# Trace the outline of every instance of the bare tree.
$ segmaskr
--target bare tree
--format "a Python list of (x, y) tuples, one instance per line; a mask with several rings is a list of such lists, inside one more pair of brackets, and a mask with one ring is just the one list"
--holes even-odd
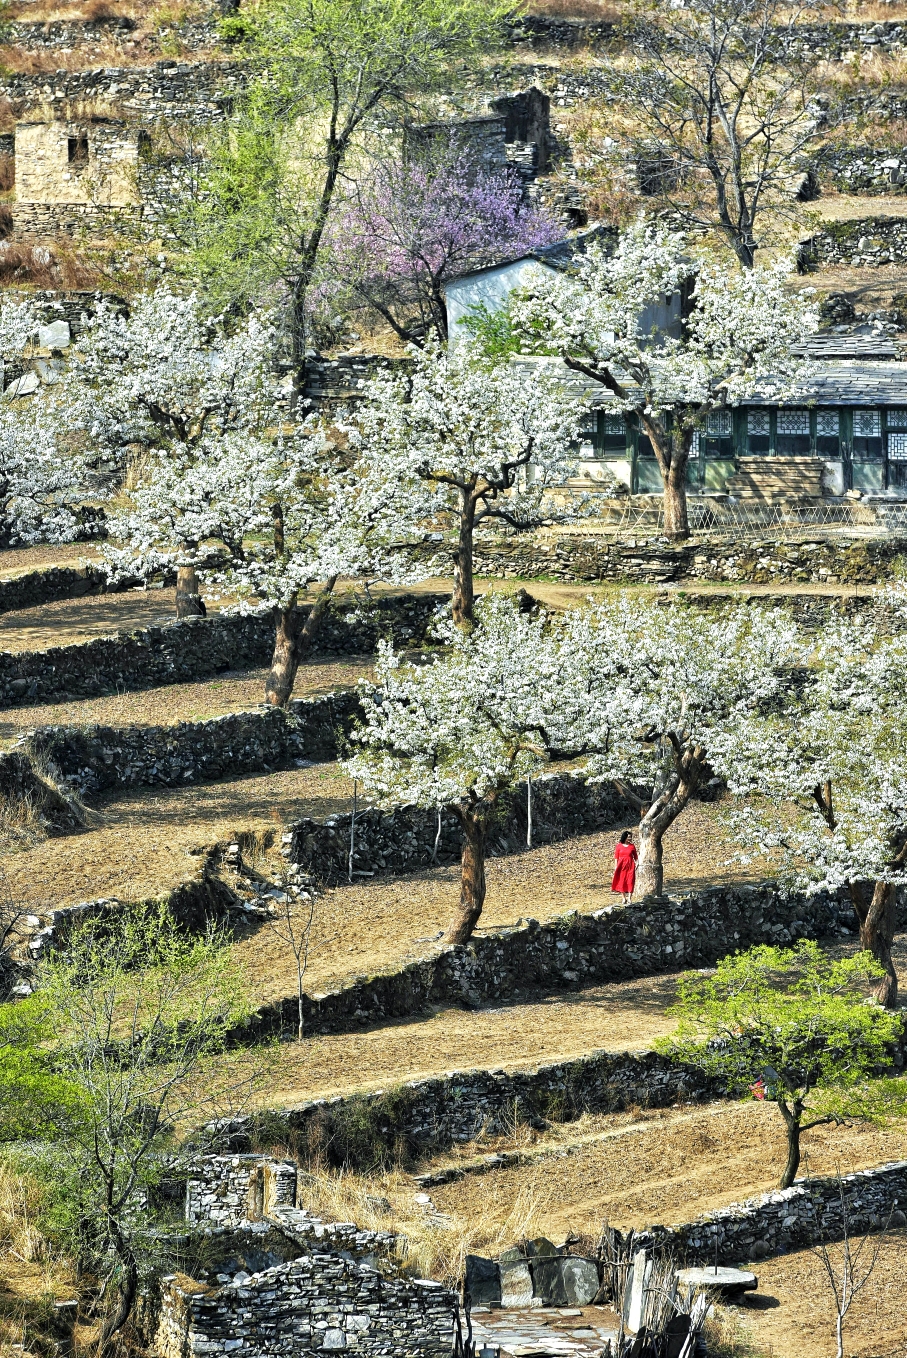
[(627, 62), (618, 62), (611, 77), (613, 87), (604, 110), (608, 132), (635, 160), (640, 190), (678, 214), (683, 225), (716, 233), (730, 246), (745, 269), (753, 266), (757, 250), (764, 244), (769, 218), (796, 215), (795, 201), (803, 186), (806, 150), (816, 141), (818, 130), (816, 96), (819, 86), (815, 54), (803, 37), (802, 21), (816, 5), (788, 0), (688, 0), (684, 5), (666, 5), (660, 0), (639, 0), (627, 30)]
[(846, 1317), (851, 1307), (866, 1286), (878, 1262), (891, 1220), (891, 1212), (884, 1231), (874, 1237), (869, 1251), (864, 1255), (871, 1238), (865, 1234), (855, 1248), (853, 1243), (847, 1202), (842, 1179), (839, 1172), (837, 1180), (843, 1230), (843, 1238), (839, 1258), (835, 1259), (824, 1241), (813, 1251), (820, 1260), (831, 1291), (836, 1313), (836, 1358), (844, 1358), (843, 1330)]
[(0, 865), (0, 1001), (9, 999), (15, 985), (22, 977), (15, 959), (16, 951), (23, 941), (23, 929), (27, 912), (24, 906), (15, 897), (4, 869)]
[(289, 947), (294, 957), (297, 975), (297, 1040), (302, 1042), (304, 1027), (304, 980), (307, 967), (316, 896), (313, 889), (308, 888), (299, 901), (295, 902), (285, 888), (269, 910), (268, 926), (280, 942)]

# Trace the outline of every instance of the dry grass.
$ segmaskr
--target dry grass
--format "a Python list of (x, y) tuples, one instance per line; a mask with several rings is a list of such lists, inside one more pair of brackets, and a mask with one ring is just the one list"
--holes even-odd
[[(532, 1197), (542, 1203), (538, 1224), (547, 1237), (557, 1242), (570, 1234), (595, 1234), (604, 1218), (622, 1229), (680, 1222), (776, 1188), (786, 1157), (786, 1131), (776, 1107), (752, 1101), (589, 1117), (544, 1134), (530, 1162), (475, 1175), (430, 1190), (438, 1211), (481, 1222), (488, 1233), (508, 1222), (518, 1204)], [(804, 1171), (817, 1176), (849, 1172), (905, 1157), (907, 1134), (904, 1124), (881, 1128), (857, 1124), (842, 1128), (816, 1127), (803, 1136)]]
[(527, 15), (570, 20), (603, 22), (617, 22), (627, 13), (627, 6), (616, 0), (524, 0), (517, 11)]
[[(118, 594), (87, 595), (81, 598), (54, 601), (34, 608), (0, 614), (0, 650), (15, 653), (77, 643), (153, 625), (175, 623), (175, 589), (156, 589), (137, 589)], [(208, 612), (214, 612), (224, 605), (219, 601), (207, 600)]]
[(180, 4), (169, 0), (162, 0), (149, 4), (147, 0), (73, 0), (69, 3), (65, 0), (10, 0), (7, 17), (23, 21), (53, 22), (67, 20), (103, 21), (130, 18), (149, 27), (201, 19), (216, 12), (216, 7), (208, 0), (181, 0)]
[[(749, 1295), (733, 1315), (734, 1329), (758, 1349), (785, 1358), (830, 1358), (834, 1351), (835, 1316), (829, 1286), (816, 1253), (810, 1250), (800, 1250), (779, 1258), (758, 1262), (759, 1292)], [(903, 1286), (907, 1271), (907, 1231), (893, 1231), (882, 1244), (878, 1263), (864, 1292), (858, 1297), (844, 1324), (845, 1354), (852, 1358), (902, 1358), (907, 1344), (907, 1289)]]
[(314, 1165), (299, 1177), (298, 1204), (327, 1219), (356, 1222), (360, 1227), (399, 1234), (399, 1255), (405, 1270), (413, 1275), (438, 1279), (456, 1288), (462, 1280), (466, 1253), (496, 1253), (516, 1241), (538, 1236), (551, 1204), (551, 1193), (542, 1185), (533, 1184), (516, 1196), (506, 1217), (491, 1212), (486, 1220), (480, 1209), (465, 1217), (455, 1212), (440, 1214), (415, 1201), (412, 1180), (401, 1172), (391, 1172), (378, 1178), (345, 1172), (331, 1174)]
[(37, 1228), (36, 1222), (47, 1188), (29, 1176), (17, 1174), (8, 1166), (0, 1164), (0, 1353), (28, 1350), (31, 1344), (42, 1335), (50, 1308), (55, 1300), (74, 1295), (76, 1280), (72, 1265), (52, 1248)]
[[(39, 289), (58, 289), (89, 290), (100, 286), (104, 280), (103, 272), (85, 260), (73, 246), (58, 241), (54, 246), (2, 239), (0, 243), (0, 287), (23, 286)], [(12, 212), (4, 203), (0, 208), (0, 237), (9, 236), (13, 227)]]

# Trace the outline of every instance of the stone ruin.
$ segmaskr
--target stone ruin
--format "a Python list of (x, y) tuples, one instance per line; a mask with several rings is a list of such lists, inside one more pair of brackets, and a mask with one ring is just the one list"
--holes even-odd
[(163, 1278), (159, 1300), (147, 1308), (145, 1326), (160, 1358), (242, 1353), (244, 1358), (307, 1358), (334, 1352), (387, 1358), (451, 1358), (458, 1298), (436, 1281), (402, 1277), (393, 1235), (362, 1230), (350, 1223), (327, 1223), (296, 1207), (297, 1164), (252, 1154), (207, 1156), (193, 1166), (186, 1186), (185, 1221), (205, 1261), (195, 1277), (177, 1274)]

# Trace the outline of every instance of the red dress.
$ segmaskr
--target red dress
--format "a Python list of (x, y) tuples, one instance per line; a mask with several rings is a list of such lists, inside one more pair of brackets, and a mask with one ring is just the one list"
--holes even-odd
[(636, 864), (638, 857), (636, 846), (631, 843), (618, 843), (615, 848), (616, 867), (612, 878), (611, 887), (612, 892), (618, 892), (624, 894), (632, 894), (635, 884)]

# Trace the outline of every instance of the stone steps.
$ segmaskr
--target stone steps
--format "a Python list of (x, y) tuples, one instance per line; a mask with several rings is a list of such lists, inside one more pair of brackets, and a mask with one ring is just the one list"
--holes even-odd
[(753, 499), (765, 501), (822, 499), (824, 494), (822, 480), (824, 468), (821, 459), (809, 457), (765, 457), (753, 456), (739, 458), (737, 471), (728, 481), (725, 488), (728, 494), (737, 499)]

